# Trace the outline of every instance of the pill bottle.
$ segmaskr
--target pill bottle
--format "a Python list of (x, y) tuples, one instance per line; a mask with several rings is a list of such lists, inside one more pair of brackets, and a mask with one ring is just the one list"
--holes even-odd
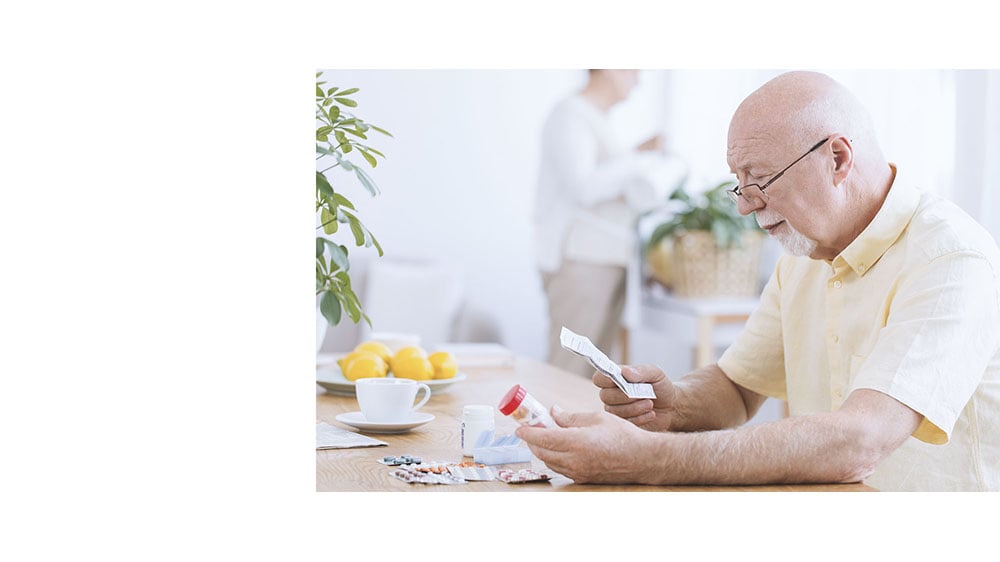
[[(461, 430), (461, 447), (463, 456), (474, 456), (473, 450), (481, 439), (485, 440), (487, 446), (492, 441), (495, 430), (495, 410), (492, 406), (482, 405), (466, 405), (463, 409), (463, 414)], [(484, 438), (484, 433), (489, 434)]]
[(500, 402), (498, 408), (501, 413), (510, 417), (522, 425), (541, 427), (559, 427), (550, 416), (547, 409), (520, 385), (514, 385), (507, 393)]

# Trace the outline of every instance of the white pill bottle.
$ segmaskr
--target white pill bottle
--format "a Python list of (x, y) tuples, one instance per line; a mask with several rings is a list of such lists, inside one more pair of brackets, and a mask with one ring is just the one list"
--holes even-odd
[(463, 456), (473, 457), (473, 450), (481, 440), (487, 445), (492, 442), (495, 431), (495, 408), (487, 405), (466, 405), (463, 409), (463, 414), (461, 430), (461, 447)]

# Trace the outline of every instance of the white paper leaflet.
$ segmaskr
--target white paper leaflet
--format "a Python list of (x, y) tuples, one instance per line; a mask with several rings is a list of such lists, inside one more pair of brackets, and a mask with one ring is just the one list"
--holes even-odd
[(577, 334), (563, 326), (560, 335), (560, 340), (562, 347), (584, 357), (599, 371), (610, 377), (626, 395), (632, 398), (656, 398), (651, 383), (631, 383), (622, 376), (620, 367), (612, 361), (586, 337)]

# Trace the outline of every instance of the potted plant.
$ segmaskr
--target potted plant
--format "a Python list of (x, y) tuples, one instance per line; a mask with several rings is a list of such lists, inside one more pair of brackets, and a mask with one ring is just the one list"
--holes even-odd
[(323, 326), (339, 324), (344, 310), (353, 322), (358, 323), (362, 317), (371, 325), (351, 285), (348, 246), (334, 241), (332, 235), (345, 235), (340, 226), (346, 226), (357, 247), (374, 247), (379, 256), (383, 255), (382, 247), (360, 219), (356, 207), (344, 193), (348, 187), (359, 187), (375, 197), (380, 191), (378, 186), (360, 165), (348, 158), (348, 154), (359, 155), (369, 167), (374, 168), (378, 165), (377, 157), (385, 158), (383, 153), (367, 144), (369, 134), (375, 132), (392, 137), (389, 132), (363, 120), (351, 111), (358, 104), (351, 96), (358, 92), (359, 88), (323, 87), (327, 82), (320, 80), (323, 72), (316, 72), (316, 193), (315, 210), (317, 216), (316, 257), (316, 293)]
[(671, 217), (652, 231), (644, 251), (652, 277), (681, 297), (754, 296), (758, 289), (758, 272), (763, 241), (763, 234), (751, 216), (742, 216), (726, 193), (736, 183), (727, 180), (698, 195), (690, 195), (681, 186), (673, 192), (669, 199), (673, 213)]

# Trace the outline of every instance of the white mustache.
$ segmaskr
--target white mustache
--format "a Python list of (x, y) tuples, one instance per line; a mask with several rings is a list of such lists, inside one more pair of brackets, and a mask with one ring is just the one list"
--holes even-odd
[(755, 215), (756, 220), (760, 228), (764, 228), (765, 225), (770, 226), (782, 221), (786, 219), (778, 214), (764, 213), (756, 212)]

